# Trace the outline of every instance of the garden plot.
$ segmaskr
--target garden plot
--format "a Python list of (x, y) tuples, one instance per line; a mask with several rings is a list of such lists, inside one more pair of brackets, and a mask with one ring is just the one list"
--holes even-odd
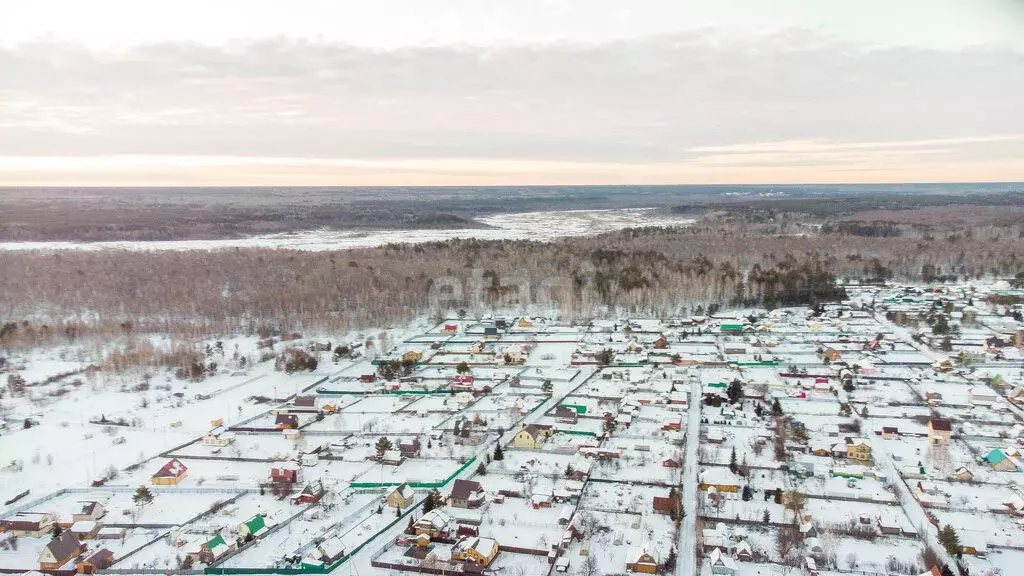
[(669, 487), (660, 487), (619, 483), (589, 482), (580, 500), (579, 509), (610, 512), (639, 514), (645, 511), (652, 511), (653, 497), (667, 497), (669, 493)]
[(239, 458), (271, 460), (284, 460), (295, 456), (296, 450), (296, 441), (285, 438), (280, 434), (235, 432), (235, 441), (223, 447), (205, 445), (201, 439), (168, 455), (181, 458), (196, 457), (208, 457), (214, 455), (214, 451), (218, 452), (217, 456), (221, 458)]
[[(920, 464), (940, 478), (951, 476), (956, 469), (964, 463), (973, 463), (975, 459), (965, 442), (959, 441), (942, 446), (929, 445), (926, 438), (911, 437), (903, 436), (899, 440), (883, 441), (879, 448), (887, 450), (898, 467), (903, 470), (909, 467), (917, 468)], [(976, 479), (981, 480), (986, 476), (984, 467), (971, 465), (970, 469), (976, 475)]]
[(887, 484), (868, 478), (850, 479), (838, 476), (832, 476), (825, 478), (792, 478), (794, 488), (808, 494), (830, 498), (865, 500), (870, 500), (882, 502), (897, 502), (896, 498)]
[(838, 400), (830, 393), (824, 393), (809, 391), (806, 398), (801, 399), (784, 397), (778, 399), (784, 413), (788, 415), (829, 415), (834, 416), (838, 414), (839, 406)]
[(457, 404), (450, 395), (444, 394), (430, 394), (421, 396), (412, 403), (405, 406), (404, 410), (420, 413), (441, 413), (450, 414), (455, 412), (459, 409)]
[[(1006, 547), (1019, 547), (1024, 538), (1024, 530), (1016, 523), (1017, 519), (1013, 516), (1001, 514), (953, 511), (933, 509), (927, 511), (938, 520), (940, 527), (949, 524), (955, 528), (958, 533), (964, 530), (971, 530), (984, 535), (984, 539), (987, 544)], [(962, 543), (966, 538), (961, 538)]]
[(342, 414), (361, 413), (365, 414), (370, 413), (385, 413), (389, 414), (403, 409), (418, 399), (418, 396), (410, 395), (398, 395), (388, 394), (386, 395), (372, 395), (363, 397), (360, 401), (347, 406), (338, 413)]
[(552, 507), (533, 509), (529, 499), (518, 499), (510, 498), (499, 504), (491, 504), (483, 511), (480, 532), (481, 536), (492, 537), (498, 540), (500, 546), (508, 546), (547, 551), (552, 544), (560, 542), (565, 527), (558, 523), (562, 505), (555, 503)]
[(891, 403), (908, 404), (920, 404), (922, 399), (902, 381), (876, 381), (872, 384), (862, 377), (856, 379), (856, 385), (854, 391), (847, 394), (852, 402), (865, 403), (873, 406), (885, 406)]
[(598, 443), (595, 437), (585, 434), (575, 434), (560, 432), (556, 431), (551, 437), (546, 440), (542, 447), (543, 451), (552, 451), (561, 453), (574, 454), (578, 451), (580, 447), (587, 446), (597, 447)]
[[(273, 462), (250, 462), (226, 459), (213, 460), (190, 458), (179, 459), (189, 470), (188, 475), (178, 483), (178, 487), (202, 490), (212, 486), (224, 488), (251, 488), (268, 479)], [(125, 476), (115, 481), (119, 483), (149, 484), (151, 475), (166, 463), (167, 459), (155, 459), (149, 461), (134, 474)], [(152, 486), (153, 491), (162, 489), (158, 486)]]
[(373, 465), (365, 472), (356, 478), (353, 482), (364, 483), (399, 484), (405, 482), (426, 483), (443, 482), (457, 470), (463, 464), (456, 460), (440, 459), (407, 459), (400, 466)]
[(745, 463), (750, 466), (777, 468), (783, 466), (775, 458), (771, 439), (774, 433), (767, 428), (714, 426), (709, 428), (709, 432), (713, 429), (722, 432), (723, 440), (722, 444), (703, 443), (698, 450), (699, 459), (701, 463), (710, 464), (729, 465), (734, 449), (738, 463)]
[[(152, 486), (153, 501), (140, 507), (133, 502), (134, 490), (112, 492), (106, 499), (93, 498), (105, 503), (107, 511), (103, 523), (143, 524), (152, 524), (174, 526), (184, 524), (190, 519), (206, 512), (214, 505), (228, 500), (242, 492), (208, 490), (182, 490)], [(70, 498), (76, 501), (83, 499), (81, 494), (66, 494), (60, 498)]]
[(933, 485), (946, 496), (951, 509), (970, 510), (975, 510), (979, 512), (985, 512), (989, 510), (1008, 510), (1003, 504), (1016, 494), (1010, 487), (960, 482), (953, 482), (938, 480), (928, 480)]
[(871, 540), (865, 540), (848, 537), (832, 537), (819, 538), (824, 555), (834, 559), (833, 567), (849, 570), (859, 570), (863, 573), (893, 574), (921, 574), (929, 568), (924, 566), (919, 556), (924, 546), (920, 541), (903, 538), (878, 538)]
[(575, 455), (552, 453), (528, 450), (508, 449), (504, 451), (504, 460), (493, 462), (491, 466), (497, 466), (499, 471), (505, 471), (514, 472), (518, 471), (529, 472), (541, 475), (562, 475), (568, 466), (574, 461)]
[[(640, 515), (591, 511), (597, 527), (593, 535), (589, 537), (590, 545), (589, 554), (594, 556), (598, 566), (609, 574), (618, 573), (626, 573), (626, 563), (637, 560), (631, 557), (641, 546), (646, 546), (659, 562), (664, 561), (675, 544), (676, 529), (669, 515), (651, 514)], [(568, 556), (578, 562), (579, 556), (570, 552)]]
[[(808, 498), (804, 504), (802, 512), (811, 515), (819, 530), (833, 528), (839, 531), (850, 530), (851, 526), (858, 527), (866, 526), (877, 530), (879, 518), (887, 525), (898, 525), (902, 531), (910, 533), (916, 532), (915, 527), (902, 508), (897, 504), (880, 504), (872, 502), (841, 502), (818, 498)], [(864, 519), (870, 520), (866, 525)]]
[(582, 406), (586, 409), (583, 415), (594, 416), (602, 416), (605, 414), (614, 414), (618, 411), (619, 403), (613, 400), (602, 400), (598, 398), (583, 396), (572, 395), (565, 398), (560, 405), (569, 406)]
[[(308, 551), (316, 538), (333, 529), (347, 529), (345, 520), (356, 521), (364, 521), (371, 516), (377, 516), (376, 511), (380, 496), (376, 494), (350, 494), (341, 503), (328, 511), (315, 504), (311, 509), (307, 505), (299, 506), (289, 506), (284, 512), (286, 516), (282, 520), (309, 508), (310, 513), (301, 515), (286, 523), (272, 533), (259, 540), (258, 544), (228, 559), (223, 565), (224, 567), (247, 568), (272, 565), (290, 552), (297, 554)], [(388, 522), (394, 520), (394, 513), (387, 508), (380, 516), (385, 517)], [(252, 516), (240, 515), (239, 522)]]
[(635, 385), (621, 379), (609, 378), (605, 378), (599, 374), (599, 376), (588, 380), (574, 391), (575, 394), (608, 399), (620, 399), (625, 397), (631, 386)]
[(665, 467), (661, 463), (664, 458), (679, 458), (679, 452), (666, 450), (657, 452), (650, 452), (635, 452), (624, 453), (618, 458), (596, 462), (592, 465), (591, 472), (592, 478), (629, 482), (637, 482), (667, 484), (678, 483), (682, 469)]
[(729, 498), (711, 498), (707, 493), (702, 491), (698, 493), (699, 514), (711, 520), (716, 519), (739, 520), (759, 524), (764, 524), (764, 515), (767, 510), (769, 522), (780, 523), (793, 522), (793, 513), (785, 508), (783, 504), (777, 504), (772, 496), (765, 498), (763, 491), (755, 490), (751, 500), (746, 502), (741, 500), (739, 493)]
[[(268, 412), (258, 416), (251, 420), (247, 421), (239, 427), (272, 430), (279, 429), (276, 422), (277, 414), (272, 412)], [(317, 413), (295, 413), (298, 419), (300, 428), (317, 421)]]
[(1002, 570), (1002, 574), (1009, 576), (1019, 572), (1024, 563), (1024, 550), (999, 549), (1001, 550), (990, 550), (986, 560), (994, 567)]
[(528, 412), (547, 399), (547, 396), (539, 395), (515, 395), (511, 394), (499, 395), (490, 394), (480, 397), (478, 401), (469, 408), (469, 411), (493, 412), (515, 409), (521, 413)]

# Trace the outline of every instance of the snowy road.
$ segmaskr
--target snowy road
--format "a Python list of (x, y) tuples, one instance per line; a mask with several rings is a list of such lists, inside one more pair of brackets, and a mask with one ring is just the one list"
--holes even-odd
[(685, 463), (681, 490), (683, 509), (685, 514), (681, 528), (677, 553), (678, 557), (676, 572), (677, 576), (692, 576), (698, 573), (696, 554), (696, 524), (697, 512), (698, 452), (700, 422), (701, 388), (699, 380), (693, 380), (690, 385), (690, 394), (687, 426)]

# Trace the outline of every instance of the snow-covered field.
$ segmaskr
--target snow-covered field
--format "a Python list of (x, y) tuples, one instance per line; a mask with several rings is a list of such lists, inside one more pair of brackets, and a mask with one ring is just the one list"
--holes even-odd
[(256, 236), (237, 239), (165, 241), (115, 241), (80, 243), (72, 242), (0, 242), (0, 250), (96, 250), (100, 249), (151, 250), (214, 250), (240, 247), (259, 248), (281, 248), (320, 251), (370, 247), (393, 243), (421, 243), (463, 238), (490, 240), (525, 239), (541, 241), (550, 241), (562, 237), (595, 235), (631, 227), (661, 227), (684, 226), (691, 224), (693, 219), (672, 216), (653, 208), (636, 209), (587, 210), (517, 213), (482, 217), (477, 220), (488, 227), (476, 229), (432, 230), (333, 231), (319, 230)]

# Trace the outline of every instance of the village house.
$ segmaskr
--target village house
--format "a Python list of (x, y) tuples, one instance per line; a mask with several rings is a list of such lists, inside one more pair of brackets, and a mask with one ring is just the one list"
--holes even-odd
[(928, 443), (934, 445), (945, 445), (949, 443), (952, 429), (950, 420), (942, 419), (929, 419), (928, 426)]
[(114, 559), (114, 553), (105, 548), (101, 548), (86, 555), (80, 561), (76, 563), (76, 572), (80, 574), (93, 574), (100, 570), (108, 569), (113, 563)]
[(413, 490), (409, 487), (407, 483), (403, 483), (389, 490), (386, 496), (386, 502), (389, 507), (400, 509), (408, 509), (413, 503), (415, 494)]
[(957, 481), (964, 482), (972, 482), (974, 479), (974, 474), (967, 468), (963, 466), (959, 466), (954, 472), (954, 477)]
[(998, 395), (992, 390), (986, 387), (980, 388), (976, 387), (968, 388), (968, 395), (969, 403), (973, 406), (993, 406), (998, 400)]
[(188, 468), (176, 458), (173, 458), (155, 473), (151, 478), (152, 485), (176, 485), (188, 475)]
[(673, 516), (679, 513), (681, 509), (681, 500), (678, 494), (673, 491), (667, 497), (653, 496), (652, 503), (652, 508), (655, 513)]
[(78, 512), (72, 513), (72, 519), (74, 522), (83, 521), (96, 521), (101, 519), (105, 515), (106, 510), (102, 503), (95, 501), (85, 501), (79, 503), (81, 506)]
[(421, 444), (418, 437), (415, 437), (410, 440), (406, 439), (399, 441), (398, 446), (400, 452), (403, 458), (416, 458), (420, 456)]
[(320, 501), (326, 492), (319, 480), (306, 484), (302, 490), (292, 500), (293, 504), (312, 504)]
[(708, 557), (708, 561), (713, 575), (735, 576), (737, 569), (736, 564), (734, 560), (723, 553), (721, 548), (715, 548)]
[(277, 414), (275, 420), (275, 425), (277, 429), (297, 429), (299, 426), (299, 422), (298, 415), (294, 414)]
[(413, 523), (413, 530), (416, 535), (426, 535), (432, 538), (443, 538), (447, 536), (453, 523), (453, 518), (443, 509), (437, 508), (426, 513), (420, 518)]
[(712, 489), (719, 493), (732, 494), (739, 492), (739, 485), (738, 476), (726, 467), (714, 467), (703, 470), (700, 474), (699, 483), (699, 489), (706, 492)]
[(463, 508), (476, 508), (482, 505), (485, 497), (483, 489), (479, 482), (461, 479), (455, 479), (449, 498), (449, 503), (452, 507)]
[(90, 520), (82, 520), (75, 522), (68, 528), (66, 530), (71, 532), (74, 536), (80, 540), (88, 540), (96, 538), (98, 532), (100, 528), (100, 524), (98, 522)]
[(513, 443), (516, 448), (537, 450), (542, 446), (544, 439), (553, 435), (553, 427), (534, 424), (529, 424), (519, 431), (514, 438)]
[(626, 569), (632, 572), (650, 574), (655, 574), (658, 570), (658, 561), (648, 544), (631, 550), (627, 557)]
[(11, 517), (0, 521), (0, 528), (16, 536), (25, 536), (37, 538), (52, 532), (57, 517), (50, 513), (20, 512)]
[(1015, 453), (1011, 450), (1000, 448), (994, 448), (985, 455), (983, 459), (994, 471), (1014, 472), (1018, 472), (1022, 470), (1022, 466), (1019, 459), (1018, 461), (1019, 453)]
[(865, 439), (849, 437), (845, 439), (845, 454), (846, 458), (859, 461), (871, 461), (871, 447)]
[(499, 551), (499, 546), (496, 540), (489, 538), (484, 538), (476, 536), (462, 536), (453, 547), (451, 556), (453, 560), (470, 561), (480, 566), (487, 567), (493, 562)]
[(316, 407), (316, 395), (297, 395), (293, 401), (293, 405), (298, 408), (315, 409)]
[(42, 550), (39, 555), (39, 560), (40, 570), (57, 570), (78, 556), (85, 548), (83, 544), (72, 534), (68, 531), (64, 531), (60, 535), (49, 542)]
[(258, 538), (268, 532), (270, 527), (267, 524), (265, 516), (260, 514), (256, 514), (249, 519), (237, 525), (236, 530), (238, 536), (244, 540), (250, 537), (254, 538)]
[(558, 423), (576, 424), (578, 420), (578, 414), (575, 409), (564, 406), (558, 406), (555, 410), (555, 418)]
[(203, 440), (204, 445), (218, 447), (226, 446), (235, 440), (235, 433), (228, 431), (224, 426), (219, 426), (209, 431), (204, 435)]

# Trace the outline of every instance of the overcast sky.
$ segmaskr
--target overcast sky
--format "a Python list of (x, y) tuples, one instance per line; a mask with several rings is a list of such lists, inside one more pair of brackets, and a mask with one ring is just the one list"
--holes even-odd
[(699, 0), (468, 0), (280, 1), (0, 0), (0, 185), (393, 184), (726, 183), (1024, 180), (1024, 0)]

